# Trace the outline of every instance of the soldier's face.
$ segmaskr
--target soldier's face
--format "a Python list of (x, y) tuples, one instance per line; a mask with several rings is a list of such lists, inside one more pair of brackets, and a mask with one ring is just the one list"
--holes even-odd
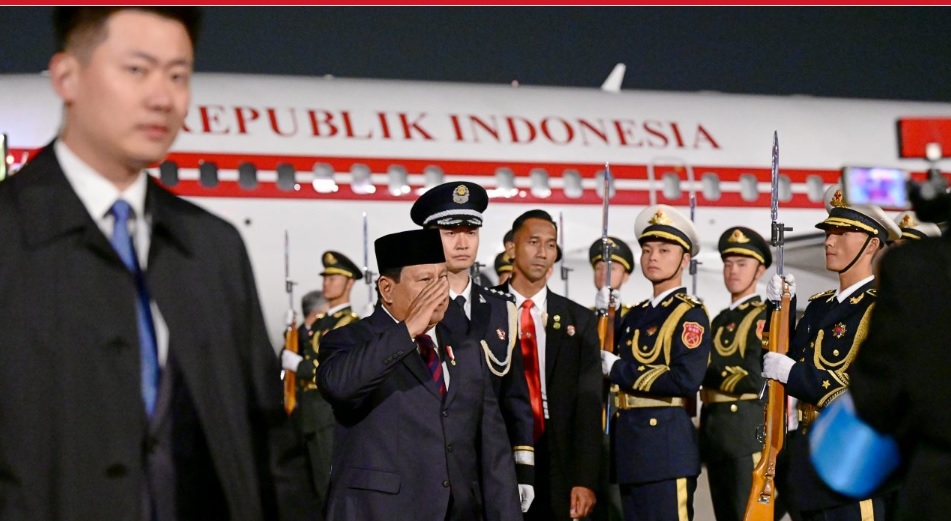
[(515, 234), (513, 268), (528, 280), (534, 283), (546, 278), (557, 257), (557, 238), (556, 230), (553, 224), (543, 219), (532, 218), (525, 221)]
[(461, 227), (443, 228), (439, 230), (441, 236), (447, 268), (450, 273), (457, 273), (469, 269), (475, 261), (478, 251), (480, 235), (480, 228), (468, 226), (459, 226)]
[(755, 259), (743, 256), (728, 256), (723, 259), (724, 266), (723, 271), (724, 283), (728, 291), (733, 295), (743, 294), (755, 286), (756, 283), (765, 271), (765, 267)]
[[(861, 251), (868, 237), (867, 233), (841, 228), (831, 228), (826, 231), (825, 250), (826, 270), (838, 272), (846, 268)], [(874, 238), (862, 254), (862, 258), (857, 261), (850, 270), (856, 267), (869, 267), (877, 248), (878, 240)]]
[(322, 290), (326, 299), (331, 301), (343, 297), (348, 296), (353, 283), (353, 279), (340, 274), (323, 275), (323, 285)]
[(185, 27), (181, 23), (155, 14), (125, 9), (110, 16), (104, 28), (104, 39), (93, 47), (76, 44), (78, 48), (57, 54), (51, 61), (50, 74), (53, 85), (66, 108), (62, 138), (80, 157), (104, 175), (114, 172), (118, 166), (135, 172), (164, 157), (182, 126), (190, 100), (190, 82), (193, 60), (193, 48)]
[[(611, 262), (611, 275), (610, 280), (612, 289), (619, 289), (629, 279), (629, 274), (625, 272), (624, 268), (619, 262)], [(600, 289), (605, 286), (606, 264), (604, 261), (598, 261), (594, 267), (594, 283), (596, 288)]]
[(640, 262), (643, 275), (652, 283), (664, 282), (680, 275), (689, 263), (690, 257), (681, 246), (661, 241), (648, 241), (642, 245)]

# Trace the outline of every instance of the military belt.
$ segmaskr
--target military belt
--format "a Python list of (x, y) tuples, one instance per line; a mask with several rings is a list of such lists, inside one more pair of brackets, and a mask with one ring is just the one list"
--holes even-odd
[(797, 404), (797, 413), (800, 427), (808, 427), (816, 420), (820, 412), (820, 408), (811, 404), (799, 402)]
[(638, 408), (657, 407), (684, 407), (684, 398), (680, 397), (657, 397), (635, 396), (621, 392), (617, 392), (617, 408), (620, 410), (626, 410)]
[(750, 400), (758, 400), (758, 395), (754, 393), (735, 394), (731, 393), (727, 393), (714, 389), (702, 389), (700, 392), (701, 399), (704, 404), (721, 403)]

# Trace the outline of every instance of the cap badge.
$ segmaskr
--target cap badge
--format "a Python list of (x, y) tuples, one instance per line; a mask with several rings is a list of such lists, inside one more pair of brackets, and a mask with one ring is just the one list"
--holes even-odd
[(458, 185), (453, 192), (453, 201), (458, 204), (464, 204), (468, 202), (469, 198), (469, 189), (464, 185)]
[(915, 226), (919, 224), (912, 216), (913, 215), (907, 212), (902, 218), (899, 224), (899, 228), (907, 228)]
[(844, 200), (841, 189), (837, 189), (833, 195), (830, 201), (830, 205), (833, 207), (845, 208), (847, 205)]
[(338, 263), (337, 262), (337, 260), (334, 255), (330, 252), (326, 252), (324, 255), (323, 260), (324, 264), (330, 265)]
[(739, 229), (735, 229), (728, 239), (728, 242), (735, 243), (747, 243), (751, 240)]
[(658, 209), (649, 221), (649, 224), (658, 225), (672, 225), (673, 221), (664, 213), (663, 209)]

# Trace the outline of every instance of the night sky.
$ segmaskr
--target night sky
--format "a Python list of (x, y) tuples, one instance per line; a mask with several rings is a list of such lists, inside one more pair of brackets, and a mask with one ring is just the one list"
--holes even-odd
[[(951, 8), (805, 7), (299, 7), (211, 7), (205, 9), (205, 28), (198, 46), (197, 71), (305, 75), (493, 83), (510, 83), (598, 87), (618, 61), (627, 65), (624, 89), (692, 91), (951, 101)], [(0, 73), (43, 71), (53, 50), (49, 7), (0, 7)]]

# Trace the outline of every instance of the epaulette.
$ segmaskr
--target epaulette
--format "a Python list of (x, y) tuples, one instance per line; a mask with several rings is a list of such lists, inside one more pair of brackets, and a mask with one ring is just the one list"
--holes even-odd
[(510, 293), (494, 289), (495, 288), (486, 288), (489, 293), (490, 294), (500, 299), (509, 301), (513, 303), (515, 302), (515, 297)]
[(674, 295), (678, 299), (682, 301), (690, 304), (695, 307), (697, 306), (701, 306), (702, 302), (694, 296), (683, 293), (678, 293)]
[(812, 295), (808, 300), (811, 301), (822, 298), (832, 296), (836, 291), (835, 289), (832, 289)]
[(635, 305), (634, 307), (646, 307), (650, 304), (651, 300), (652, 299), (647, 299)]

